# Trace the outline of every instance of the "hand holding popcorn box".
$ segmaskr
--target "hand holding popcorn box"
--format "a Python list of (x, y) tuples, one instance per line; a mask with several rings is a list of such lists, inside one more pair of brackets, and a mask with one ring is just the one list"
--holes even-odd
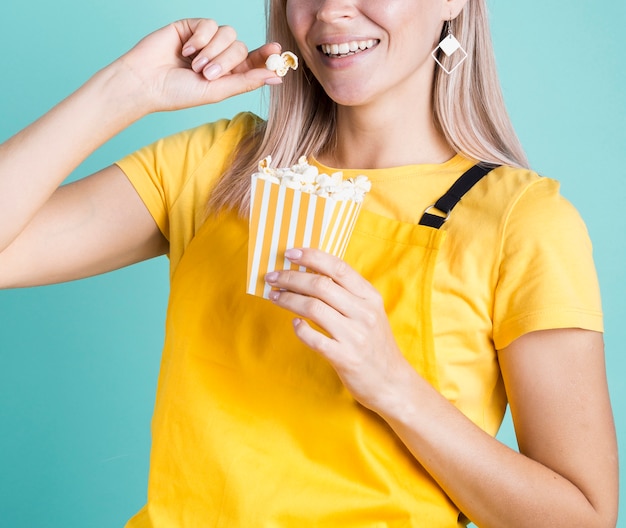
[(321, 249), (340, 258), (344, 255), (365, 195), (372, 187), (366, 175), (344, 180), (341, 171), (330, 175), (319, 173), (316, 167), (308, 164), (305, 157), (300, 158), (297, 164), (289, 168), (270, 168), (271, 156), (259, 162), (259, 171), (252, 175), (248, 258), (247, 293), (267, 298), (271, 289), (265, 282), (264, 277), (267, 272), (282, 269), (306, 270), (284, 258), (284, 251), (294, 247), (309, 247)]

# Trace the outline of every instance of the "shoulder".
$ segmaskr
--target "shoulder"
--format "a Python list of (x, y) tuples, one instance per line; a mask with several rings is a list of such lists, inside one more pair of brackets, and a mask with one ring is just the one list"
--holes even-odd
[(261, 118), (250, 112), (243, 112), (236, 115), (231, 119), (223, 119), (197, 127), (182, 133), (182, 137), (188, 139), (189, 144), (195, 144), (207, 146), (213, 146), (221, 142), (230, 142), (236, 144), (244, 137), (250, 133), (262, 122)]
[(174, 134), (161, 139), (150, 146), (146, 147), (148, 149), (165, 152), (172, 156), (178, 153), (184, 156), (187, 162), (193, 159), (201, 160), (208, 152), (216, 148), (234, 148), (244, 136), (252, 132), (261, 120), (254, 114), (246, 112), (238, 114), (231, 119), (223, 119), (209, 123)]
[(137, 166), (152, 167), (156, 165), (171, 165), (184, 158), (186, 166), (198, 164), (212, 149), (220, 146), (226, 148), (229, 144), (234, 148), (243, 137), (251, 132), (262, 121), (257, 116), (248, 112), (238, 114), (231, 119), (222, 119), (164, 137), (127, 156), (118, 162), (119, 166), (133, 168)]
[(502, 168), (499, 179), (492, 184), (503, 188), (498, 191), (503, 198), (498, 224), (499, 236), (495, 263), (497, 267), (496, 297), (494, 307), (494, 338), (497, 348), (501, 349), (523, 334), (537, 330), (574, 327), (602, 331), (602, 317), (600, 293), (593, 257), (592, 244), (584, 221), (574, 205), (562, 195), (558, 181), (519, 169)]
[(496, 264), (502, 272), (505, 267), (527, 260), (527, 264), (542, 262), (546, 265), (553, 264), (565, 265), (569, 259), (591, 255), (591, 243), (585, 223), (578, 211), (570, 201), (561, 194), (560, 183), (554, 179), (542, 176), (531, 170), (503, 166), (495, 169), (486, 176), (472, 199), (478, 224), (493, 234), (493, 242), (497, 242)]
[(597, 330), (602, 329), (600, 297), (590, 238), (585, 224), (576, 208), (561, 194), (559, 182), (526, 169), (502, 166), (493, 170), (465, 195), (443, 228), (449, 233), (443, 251), (445, 258), (440, 267), (449, 271), (445, 279), (455, 278), (462, 296), (470, 283), (474, 288), (467, 298), (474, 304), (478, 298), (487, 299), (493, 324), (493, 338), (497, 348), (502, 348), (528, 331), (551, 328), (576, 327)]
[[(223, 171), (224, 166), (243, 137), (252, 132), (262, 120), (250, 112), (237, 114), (233, 119), (223, 119), (186, 130), (160, 139), (121, 159), (117, 163), (142, 195), (141, 188), (147, 186), (156, 188), (163, 199), (171, 204), (182, 190), (197, 174), (202, 173), (205, 183), (209, 183), (207, 178), (212, 178)], [(204, 170), (208, 165), (209, 171)]]
[(588, 242), (588, 234), (583, 220), (577, 210), (570, 201), (561, 194), (560, 181), (540, 175), (531, 170), (508, 167), (500, 167), (493, 171), (493, 181), (488, 184), (489, 191), (500, 205), (496, 207), (498, 215), (503, 247), (503, 252), (515, 252), (524, 247), (528, 248), (535, 244), (549, 246), (556, 243), (555, 237), (561, 240), (558, 245), (563, 245), (568, 242), (577, 246)]
[(543, 176), (532, 170), (507, 166), (501, 166), (494, 169), (481, 180), (463, 199), (463, 211), (464, 223), (471, 222), (474, 226), (489, 230), (504, 244), (513, 237), (520, 234), (527, 243), (535, 237), (542, 239), (548, 229), (557, 230), (568, 227), (574, 228), (581, 233), (586, 234), (584, 223), (574, 206), (561, 194), (560, 184), (557, 180)]
[(491, 265), (497, 270), (504, 244), (511, 234), (528, 233), (527, 228), (542, 224), (542, 214), (548, 214), (557, 219), (560, 215), (557, 211), (567, 207), (567, 202), (560, 194), (558, 181), (541, 176), (536, 172), (528, 169), (505, 166), (499, 166), (488, 173), (463, 196), (458, 206), (452, 211), (450, 221), (444, 224), (444, 229), (448, 231), (453, 245), (464, 252), (468, 248), (475, 247), (480, 255), (485, 247), (490, 247)]
[(256, 115), (247, 112), (238, 114), (233, 119), (223, 119), (183, 131), (163, 138), (125, 157), (117, 162), (143, 200), (165, 235), (169, 240), (172, 224), (180, 224), (182, 220), (191, 227), (199, 224), (203, 215), (210, 188), (215, 180), (222, 174), (240, 140), (255, 129), (261, 121)]
[(524, 200), (524, 195), (539, 193), (544, 199), (555, 200), (560, 200), (559, 185), (557, 181), (540, 175), (536, 172), (529, 169), (506, 166), (499, 166), (486, 175), (467, 196), (468, 201), (480, 204), (480, 210), (494, 220), (499, 219), (504, 221), (514, 211), (519, 210), (520, 205), (534, 205)]

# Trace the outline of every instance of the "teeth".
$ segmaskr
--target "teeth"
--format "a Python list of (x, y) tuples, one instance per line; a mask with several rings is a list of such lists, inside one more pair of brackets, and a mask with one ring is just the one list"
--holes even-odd
[(373, 47), (378, 41), (373, 39), (367, 39), (369, 40), (357, 41), (351, 41), (339, 44), (323, 44), (320, 46), (323, 53), (327, 55), (337, 56), (353, 54)]
[(348, 43), (343, 43), (338, 46), (339, 52), (339, 54), (343, 55), (348, 53), (350, 52), (349, 45)]

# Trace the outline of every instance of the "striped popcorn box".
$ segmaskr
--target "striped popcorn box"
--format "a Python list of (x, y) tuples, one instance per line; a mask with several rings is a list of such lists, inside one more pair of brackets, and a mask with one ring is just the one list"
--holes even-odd
[[(339, 172), (331, 177), (317, 174), (317, 169), (301, 159), (297, 165), (289, 169), (269, 169), (269, 158), (259, 164), (262, 170), (252, 175), (247, 278), (247, 293), (267, 298), (271, 289), (265, 282), (264, 277), (267, 272), (279, 269), (305, 270), (284, 258), (284, 250), (295, 247), (311, 247), (320, 249), (340, 258), (344, 255), (362, 205), (362, 197), (369, 188), (369, 182), (361, 180), (359, 189), (355, 192), (356, 183), (352, 181), (343, 182)], [(296, 184), (286, 174), (295, 174), (299, 176), (306, 172), (305, 182), (298, 176)], [(328, 178), (335, 178), (331, 185), (324, 185)], [(312, 178), (313, 184), (306, 182)], [(343, 192), (338, 191), (343, 186)]]

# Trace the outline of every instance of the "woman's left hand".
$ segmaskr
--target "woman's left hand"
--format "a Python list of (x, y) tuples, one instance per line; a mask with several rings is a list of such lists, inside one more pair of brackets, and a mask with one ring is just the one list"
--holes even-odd
[(409, 450), (441, 486), (454, 503), (479, 526), (528, 526), (530, 518), (533, 526), (615, 526), (618, 506), (618, 480), (617, 445), (605, 372), (602, 335), (596, 332), (572, 328), (537, 331), (522, 335), (498, 354), (521, 454), (486, 433), (417, 374), (403, 357), (396, 344), (379, 293), (362, 277), (344, 262), (318, 250), (289, 250), (286, 255), (290, 260), (315, 272), (275, 271), (266, 276), (269, 285), (285, 290), (271, 293), (274, 303), (318, 324), (328, 335), (314, 329), (306, 322), (296, 318), (296, 333), (303, 342), (329, 359), (347, 388), (359, 402), (382, 416)]
[(266, 274), (266, 282), (276, 289), (270, 293), (270, 299), (277, 305), (313, 322), (327, 333), (315, 329), (306, 320), (299, 318), (294, 319), (295, 333), (302, 342), (325, 357), (333, 366), (346, 387), (359, 402), (378, 413), (393, 403), (392, 389), (410, 366), (396, 344), (384, 307), (382, 297), (374, 287), (345, 262), (327, 253), (313, 249), (289, 249), (285, 255), (289, 260), (316, 273), (293, 271), (276, 271)]

